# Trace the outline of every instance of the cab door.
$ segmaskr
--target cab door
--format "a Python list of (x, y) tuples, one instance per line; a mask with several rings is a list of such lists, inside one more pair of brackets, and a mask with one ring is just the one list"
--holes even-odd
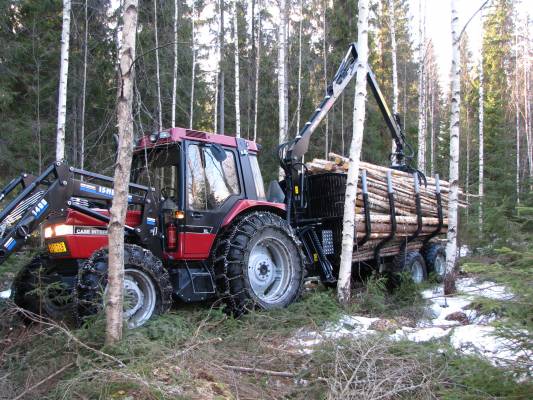
[[(184, 257), (191, 259), (203, 259), (208, 258), (211, 247), (222, 222), (237, 201), (243, 198), (243, 184), (239, 171), (236, 150), (231, 148), (224, 148), (210, 144), (188, 141), (185, 150), (185, 202), (186, 206), (185, 221), (183, 228), (181, 242)], [(222, 161), (221, 153), (226, 155)]]

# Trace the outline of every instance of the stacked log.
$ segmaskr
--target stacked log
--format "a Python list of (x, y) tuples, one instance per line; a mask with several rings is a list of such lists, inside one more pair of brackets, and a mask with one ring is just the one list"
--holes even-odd
[[(356, 202), (356, 238), (354, 248), (354, 261), (374, 258), (374, 250), (381, 241), (391, 236), (392, 227), (388, 195), (387, 174), (390, 173), (394, 195), (394, 202), (397, 228), (393, 237), (379, 253), (383, 256), (399, 254), (401, 244), (407, 245), (407, 249), (419, 249), (423, 244), (424, 239), (435, 233), (439, 226), (437, 199), (437, 181), (432, 177), (427, 177), (427, 182), (419, 182), (417, 186), (420, 199), (420, 207), (422, 219), (421, 230), (415, 239), (406, 240), (414, 235), (418, 228), (418, 222), (415, 191), (415, 175), (365, 162), (360, 162), (360, 171), (365, 170), (366, 176), (371, 232), (365, 243), (360, 243), (366, 232), (366, 223), (361, 178), (362, 173), (359, 174), (358, 191)], [(348, 159), (337, 154), (329, 153), (330, 160), (314, 159), (306, 165), (309, 174), (328, 173), (346, 173), (349, 166)], [(438, 183), (441, 195), (442, 213), (443, 217), (442, 226), (438, 233), (446, 233), (447, 226), (449, 182), (440, 179)], [(467, 206), (465, 202), (461, 201), (460, 206)]]

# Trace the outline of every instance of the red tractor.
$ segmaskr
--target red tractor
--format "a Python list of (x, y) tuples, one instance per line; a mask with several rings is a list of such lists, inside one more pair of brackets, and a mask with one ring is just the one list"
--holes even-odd
[[(297, 138), (280, 147), (280, 162), (287, 177), (281, 182), (272, 182), (266, 195), (258, 162), (258, 144), (244, 139), (180, 128), (173, 128), (142, 137), (138, 142), (134, 154), (125, 228), (125, 317), (130, 327), (141, 326), (154, 315), (168, 310), (174, 298), (189, 302), (221, 298), (235, 316), (255, 307), (268, 309), (288, 306), (300, 296), (307, 269), (315, 267), (325, 283), (335, 283), (335, 253), (339, 252), (340, 236), (331, 229), (325, 229), (322, 218), (310, 214), (307, 202), (309, 187), (301, 159), (307, 150), (311, 135), (356, 72), (356, 47), (352, 44), (328, 90), (328, 94)], [(10, 182), (0, 193), (0, 202), (9, 197), (9, 202), (0, 213), (0, 264), (27, 241), (31, 232), (44, 223), (44, 235), (47, 252), (37, 257), (19, 272), (12, 286), (12, 299), (20, 306), (38, 313), (43, 312), (56, 319), (72, 313), (82, 318), (95, 313), (102, 307), (107, 280), (107, 227), (113, 193), (112, 178), (72, 167), (57, 161), (37, 177), (24, 174)], [(403, 152), (404, 138), (399, 122), (390, 115), (371, 72), (368, 80), (397, 145), (396, 167), (406, 170)], [(340, 226), (341, 215), (336, 215), (336, 225)]]

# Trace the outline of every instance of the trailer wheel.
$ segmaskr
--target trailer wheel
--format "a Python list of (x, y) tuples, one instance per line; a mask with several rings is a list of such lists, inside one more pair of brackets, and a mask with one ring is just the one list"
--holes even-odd
[(446, 271), (446, 255), (445, 248), (441, 244), (435, 243), (429, 243), (427, 247), (424, 248), (423, 253), (424, 257), (427, 267), (428, 273), (434, 273), (436, 278), (438, 282), (442, 282), (444, 278)]
[(35, 257), (17, 273), (12, 284), (12, 292), (11, 297), (14, 303), (19, 307), (38, 315), (43, 315), (55, 320), (66, 320), (72, 317), (73, 313), (73, 304), (72, 287), (66, 287), (59, 278), (52, 275), (49, 271), (49, 260), (48, 256), (43, 254)]
[[(124, 315), (128, 328), (133, 329), (145, 324), (153, 315), (165, 313), (170, 308), (172, 300), (172, 288), (168, 273), (163, 266), (161, 261), (148, 250), (136, 245), (126, 244), (124, 250)], [(76, 299), (78, 316), (82, 321), (88, 317), (96, 314), (103, 309), (104, 296), (107, 285), (108, 257), (108, 249), (103, 249), (95, 252), (84, 264), (79, 272)]]
[(292, 230), (282, 218), (270, 212), (253, 212), (244, 216), (234, 223), (220, 238), (215, 247), (213, 264), (219, 296), (223, 299), (227, 306), (227, 310), (235, 316), (239, 316), (247, 311), (257, 308), (264, 309), (272, 309), (286, 307), (300, 297), (303, 288), (304, 268), (304, 259), (299, 242)]
[(399, 280), (398, 274), (408, 273), (413, 282), (417, 284), (421, 283), (427, 279), (427, 271), (424, 259), (418, 251), (408, 251), (394, 256), (393, 263), (393, 278), (397, 283)]

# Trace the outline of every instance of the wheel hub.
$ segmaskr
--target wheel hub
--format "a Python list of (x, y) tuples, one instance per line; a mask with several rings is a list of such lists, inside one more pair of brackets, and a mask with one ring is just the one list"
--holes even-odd
[(124, 315), (127, 320), (138, 311), (142, 306), (144, 302), (144, 296), (138, 284), (132, 279), (128, 276), (124, 281)]
[(437, 276), (442, 277), (445, 275), (445, 271), (446, 265), (445, 258), (440, 255), (437, 255), (434, 262), (434, 269)]
[(412, 264), (411, 268), (411, 272), (412, 280), (417, 284), (418, 284), (424, 281), (423, 267), (420, 262), (416, 261)]
[(124, 306), (123, 316), (129, 328), (132, 329), (140, 326), (150, 319), (154, 312), (156, 306), (157, 298), (156, 290), (153, 281), (145, 272), (132, 268), (126, 268), (124, 278)]

